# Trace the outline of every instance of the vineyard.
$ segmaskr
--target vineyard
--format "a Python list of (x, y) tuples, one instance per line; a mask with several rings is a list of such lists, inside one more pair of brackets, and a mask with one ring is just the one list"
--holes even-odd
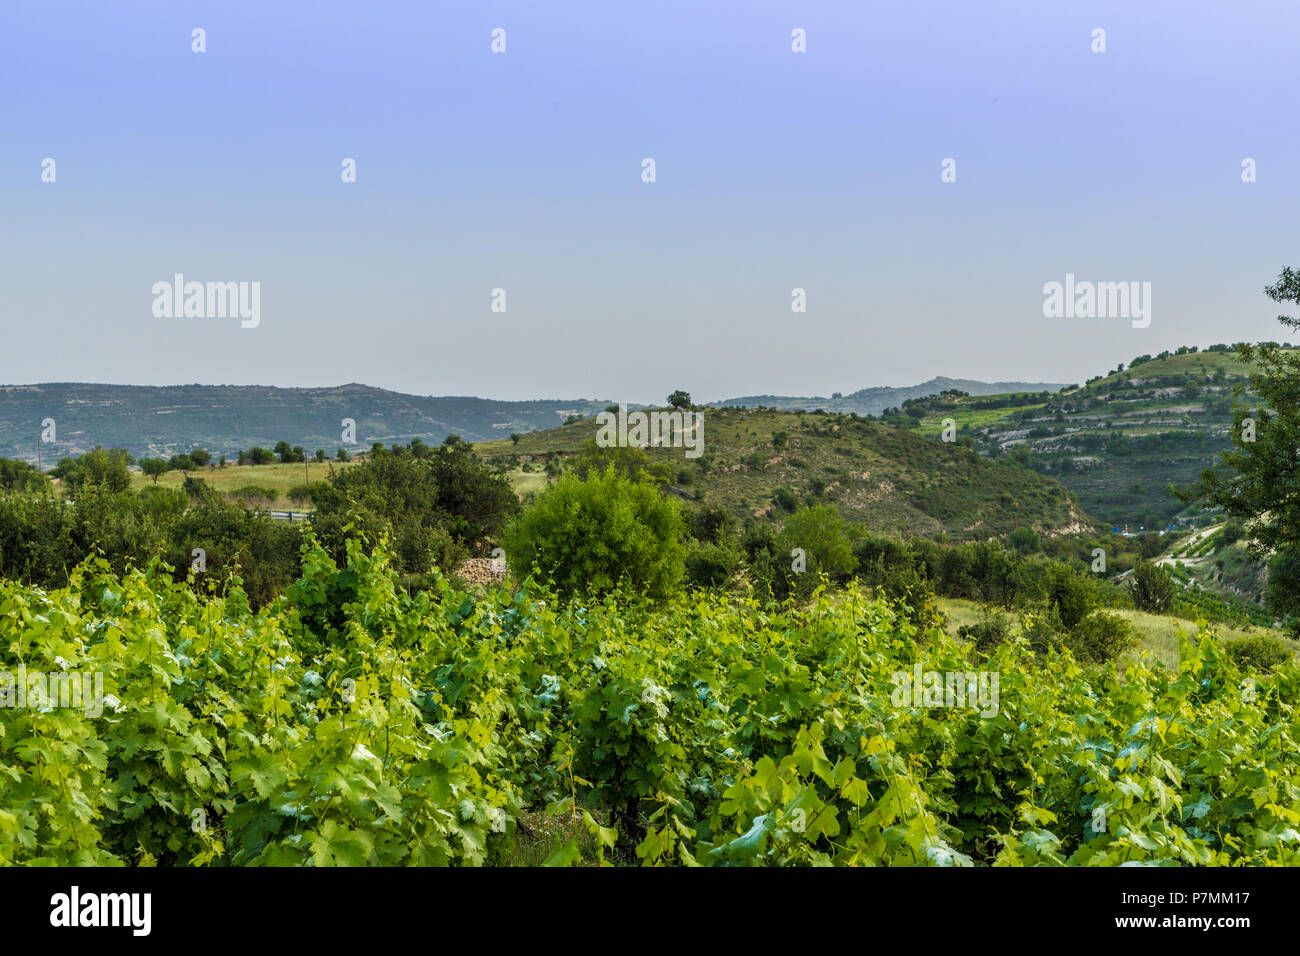
[[(369, 555), (354, 539), (342, 568), (310, 540), (303, 550), (301, 578), (255, 614), (235, 576), (216, 595), (179, 581), (160, 562), (118, 576), (99, 558), (82, 565), (57, 591), (0, 582), (0, 672), (103, 675), (103, 713), (42, 698), (38, 685), (19, 707), (12, 678), (0, 692), (0, 864), (216, 866), (511, 865), (540, 819), (556, 822), (541, 861), (548, 865), (935, 865), (1300, 864), (1300, 762), (1296, 761), (1298, 670), (1291, 661), (1274, 673), (1244, 673), (1208, 636), (1184, 645), (1177, 672), (1150, 664), (1092, 667), (1014, 639), (984, 657), (937, 628), (919, 633), (903, 612), (852, 589), (777, 608), (702, 591), (656, 603), (625, 593), (567, 605), (539, 586), (468, 593), (439, 578), (414, 596), (401, 588), (382, 546)], [(994, 708), (899, 701), (896, 680), (920, 672), (996, 675)]]

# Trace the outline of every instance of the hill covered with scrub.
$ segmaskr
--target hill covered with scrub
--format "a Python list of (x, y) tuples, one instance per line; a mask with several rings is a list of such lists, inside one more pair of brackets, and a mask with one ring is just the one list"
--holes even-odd
[[(931, 536), (943, 534), (960, 541), (1004, 536), (1023, 526), (1047, 535), (1093, 531), (1099, 527), (1059, 483), (1009, 462), (989, 461), (962, 444), (934, 442), (918, 434), (854, 416), (740, 408), (703, 408), (704, 453), (697, 459), (686, 458), (681, 448), (646, 448), (649, 460), (665, 469), (671, 489), (695, 505), (723, 508), (738, 518), (767, 515), (776, 518), (805, 504), (834, 504), (843, 517), (876, 532)], [(487, 462), (539, 472), (562, 469), (592, 449), (597, 432), (596, 418), (586, 418), (555, 428), (520, 436), (517, 442), (499, 441), (475, 446)]]

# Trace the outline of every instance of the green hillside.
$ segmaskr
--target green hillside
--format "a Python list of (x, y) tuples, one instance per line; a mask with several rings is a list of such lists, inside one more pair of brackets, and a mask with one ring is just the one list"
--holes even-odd
[(1135, 363), (1090, 381), (1085, 386), (1046, 396), (999, 397), (941, 397), (919, 401), (924, 410), (916, 431), (937, 437), (946, 418), (953, 419), (961, 436), (970, 436), (978, 450), (989, 457), (1014, 456), (1041, 474), (1058, 480), (1074, 493), (1085, 511), (1112, 526), (1149, 529), (1196, 521), (1197, 508), (1186, 506), (1169, 491), (1170, 484), (1186, 485), (1219, 460), (1219, 452), (1229, 449), (1234, 387), (1244, 382), (1249, 369), (1233, 351), (1214, 350), (1168, 354)]
[(889, 386), (867, 387), (848, 394), (835, 393), (831, 396), (799, 396), (757, 395), (728, 399), (718, 404), (727, 407), (741, 406), (752, 408), (767, 407), (785, 410), (824, 411), (834, 413), (866, 415), (878, 415), (889, 408), (899, 406), (905, 401), (935, 395), (947, 390), (956, 389), (979, 396), (1018, 392), (1058, 391), (1063, 383), (1000, 382), (993, 383), (964, 379), (953, 379), (940, 376), (918, 385), (897, 387)]
[[(46, 466), (64, 456), (76, 456), (96, 446), (125, 448), (137, 456), (169, 456), (198, 446), (227, 456), (256, 445), (271, 447), (281, 439), (312, 452), (319, 447), (332, 455), (341, 445), (354, 453), (375, 443), (405, 443), (415, 438), (438, 445), (450, 433), (472, 442), (552, 426), (575, 414), (592, 414), (609, 403), (584, 399), (508, 402), (469, 397), (434, 397), (410, 395), (358, 384), (319, 388), (196, 385), (153, 387), (71, 383), (0, 386), (0, 456), (36, 461), (38, 441), (46, 418), (55, 422), (55, 441), (41, 444), (40, 454)], [(342, 419), (355, 420), (355, 441), (343, 441)]]
[[(959, 445), (930, 441), (920, 435), (851, 416), (758, 409), (720, 408), (704, 410), (704, 455), (696, 460), (687, 459), (682, 448), (646, 449), (652, 461), (672, 464), (671, 485), (678, 494), (699, 504), (724, 507), (737, 516), (778, 514), (795, 504), (834, 503), (843, 516), (874, 531), (932, 536), (941, 533), (962, 540), (1001, 536), (1025, 525), (1047, 535), (1094, 530), (1095, 525), (1060, 483), (1008, 462), (993, 462)], [(518, 442), (500, 441), (477, 446), (483, 457), (524, 474), (534, 474), (549, 460), (561, 466), (594, 442), (597, 429), (592, 417), (556, 428), (523, 435)]]

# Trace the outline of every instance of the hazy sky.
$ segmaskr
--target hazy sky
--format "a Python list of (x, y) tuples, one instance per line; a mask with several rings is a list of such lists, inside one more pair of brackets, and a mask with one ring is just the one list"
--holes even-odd
[[(135, 0), (129, 3), (43, 1), (0, 5), (0, 253), (4, 266), (0, 383), (67, 381), (328, 385), (354, 381), (421, 394), (657, 400), (680, 386), (702, 401), (753, 393), (808, 394), (920, 382), (933, 376), (1078, 382), (1139, 354), (1187, 344), (1285, 338), (1263, 289), (1285, 265), (1299, 266), (1300, 124), (1296, 121), (1300, 4), (1269, 2), (772, 2), (304, 2)], [(1085, 280), (1151, 282), (1151, 325), (1138, 330), (1125, 318), (1044, 318), (1043, 285), (1072, 273)], [(155, 318), (152, 287), (179, 272), (188, 280), (261, 282), (260, 326), (244, 329), (237, 318)], [(356, 159), (357, 183), (340, 181), (343, 158)], [(793, 288), (806, 289), (807, 312), (791, 312)], [(491, 312), (492, 289), (505, 288), (507, 312)], [(806, 30), (807, 53), (791, 52), (793, 29)], [(941, 182), (941, 162), (955, 158), (957, 182)], [(206, 30), (206, 53), (191, 52), (193, 28)], [(1242, 159), (1256, 160), (1257, 182), (1242, 182)], [(492, 53), (492, 31), (506, 30), (506, 53)], [(56, 182), (41, 182), (44, 158), (55, 159)], [(657, 181), (642, 182), (644, 157), (655, 159)], [(1096, 27), (1105, 29), (1105, 53), (1092, 52)]]

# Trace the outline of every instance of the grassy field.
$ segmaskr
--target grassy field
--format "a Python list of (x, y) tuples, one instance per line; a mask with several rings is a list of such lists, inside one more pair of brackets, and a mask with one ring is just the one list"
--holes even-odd
[[(1140, 634), (1140, 647), (1127, 656), (1135, 657), (1146, 651), (1168, 668), (1176, 668), (1179, 661), (1179, 634), (1192, 635), (1198, 631), (1195, 622), (1173, 617), (1157, 615), (1130, 609), (1106, 609), (1128, 621)], [(982, 619), (985, 613), (982, 605), (971, 601), (940, 597), (936, 602), (947, 617), (945, 630), (954, 637), (961, 626), (975, 623)], [(1217, 638), (1229, 640), (1261, 634), (1283, 635), (1279, 631), (1260, 627), (1239, 628), (1216, 624), (1207, 625), (1207, 631)], [(1293, 650), (1300, 650), (1290, 641)]]
[[(203, 479), (220, 492), (229, 493), (246, 486), (264, 487), (276, 493), (279, 499), (287, 501), (287, 492), (293, 486), (326, 479), (333, 469), (346, 469), (354, 463), (329, 462), (319, 463), (313, 461), (308, 463), (253, 465), (243, 466), (228, 464), (224, 467), (208, 467), (196, 469), (188, 474)], [(179, 488), (187, 475), (172, 470), (158, 479), (157, 485)], [(132, 473), (133, 486), (137, 490), (151, 484), (152, 480), (141, 473)]]
[(944, 419), (951, 418), (957, 429), (984, 427), (1005, 418), (1014, 413), (1040, 410), (1046, 406), (1042, 404), (1031, 404), (1004, 408), (958, 410), (924, 418), (918, 424), (917, 433), (928, 437), (940, 435), (943, 430)]

